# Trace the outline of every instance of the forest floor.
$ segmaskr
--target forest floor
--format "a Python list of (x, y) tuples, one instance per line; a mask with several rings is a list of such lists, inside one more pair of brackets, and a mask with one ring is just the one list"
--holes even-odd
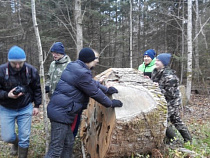
[[(192, 145), (184, 146), (196, 153), (198, 153), (196, 157), (210, 157), (210, 100), (209, 96), (203, 95), (193, 94), (192, 97), (191, 103), (183, 107), (181, 113), (182, 119), (188, 127), (193, 137), (193, 141)], [(41, 111), (38, 117), (33, 117), (32, 126), (30, 145), (29, 151), (28, 158), (43, 158), (45, 154), (45, 135), (43, 121), (43, 112)], [(170, 158), (174, 157), (179, 158), (186, 157), (190, 157), (189, 154), (184, 154), (177, 149), (173, 149), (173, 150), (169, 147), (165, 147), (162, 149), (157, 149), (159, 154), (164, 158)], [(9, 150), (10, 152), (11, 145), (3, 142), (0, 139), (0, 158), (16, 158), (9, 155)], [(79, 138), (77, 138), (74, 149), (74, 158), (78, 158), (82, 157), (81, 147), (80, 143)], [(150, 157), (148, 156), (142, 156), (137, 153), (133, 157), (137, 158), (140, 157)]]

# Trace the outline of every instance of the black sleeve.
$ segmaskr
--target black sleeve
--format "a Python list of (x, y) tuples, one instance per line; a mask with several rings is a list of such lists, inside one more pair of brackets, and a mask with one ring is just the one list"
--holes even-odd
[(39, 108), (39, 106), (42, 102), (42, 93), (40, 83), (40, 77), (37, 70), (36, 69), (32, 69), (32, 80), (30, 86), (30, 87), (32, 90), (33, 94), (32, 98), (34, 102), (36, 108)]

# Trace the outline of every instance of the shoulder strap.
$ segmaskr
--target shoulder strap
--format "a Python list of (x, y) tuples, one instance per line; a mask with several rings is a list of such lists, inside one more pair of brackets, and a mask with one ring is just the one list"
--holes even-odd
[(8, 63), (7, 65), (5, 75), (5, 80), (8, 80), (9, 78), (9, 72)]
[[(31, 80), (29, 73), (28, 67), (26, 65), (26, 76), (27, 84), (28, 86)], [(9, 68), (8, 64), (10, 63), (8, 63), (6, 68), (5, 75), (5, 80), (8, 80), (9, 78)]]
[(31, 80), (29, 73), (28, 67), (26, 65), (26, 74), (27, 84), (28, 86)]

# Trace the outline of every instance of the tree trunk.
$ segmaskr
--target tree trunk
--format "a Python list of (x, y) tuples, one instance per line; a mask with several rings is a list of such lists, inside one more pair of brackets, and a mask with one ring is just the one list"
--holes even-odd
[(188, 2), (188, 16), (187, 31), (187, 35), (188, 47), (188, 51), (187, 66), (187, 85), (186, 89), (187, 99), (190, 100), (191, 93), (192, 79), (192, 1), (190, 0)]
[[(197, 83), (200, 83), (200, 76), (202, 81), (202, 82), (205, 90), (208, 95), (209, 93), (209, 91), (205, 82), (205, 80), (202, 72), (200, 68), (199, 56), (198, 41), (198, 36), (197, 36), (199, 33), (199, 9), (198, 0), (195, 1), (196, 7), (196, 15), (195, 30), (195, 36), (196, 34), (195, 43), (195, 71), (196, 69), (195, 74)], [(199, 89), (203, 89), (200, 87), (199, 87)], [(200, 86), (202, 85), (198, 85)]]
[[(196, 69), (195, 73), (196, 79), (198, 83), (200, 83), (199, 80), (200, 76), (199, 78), (199, 68), (200, 70), (199, 65), (199, 59), (198, 44), (198, 35), (195, 40), (195, 71)], [(198, 33), (199, 19), (199, 15), (198, 4), (198, 0), (194, 1), (196, 2), (196, 14), (195, 29), (195, 35), (199, 34)]]
[(76, 38), (77, 44), (76, 42), (77, 52), (77, 58), (80, 51), (83, 47), (83, 35), (82, 24), (82, 20), (81, 5), (81, 0), (75, 0), (75, 13), (74, 18), (75, 16), (76, 31)]
[(48, 151), (49, 145), (49, 138), (48, 121), (46, 109), (47, 105), (46, 103), (45, 86), (44, 68), (43, 57), (41, 41), (39, 33), (39, 31), (36, 19), (35, 1), (36, 0), (31, 0), (32, 15), (33, 23), (34, 28), (37, 42), (39, 54), (40, 71), (40, 75), (42, 83), (41, 84), (42, 90), (43, 106), (44, 123), (45, 127), (46, 139), (46, 151)]
[(181, 43), (182, 41), (181, 45), (181, 49), (182, 47), (181, 52), (181, 58), (182, 56), (181, 61), (181, 73), (180, 77), (181, 75), (180, 80), (180, 84), (182, 84), (183, 80), (184, 66), (184, 55), (185, 45), (184, 30), (185, 30), (184, 27), (185, 18), (184, 15), (184, 0), (183, 3), (183, 9), (182, 7), (183, 11), (182, 9), (183, 14), (182, 19), (183, 17), (182, 24), (182, 38)]
[(85, 110), (83, 114), (84, 116), (82, 120), (80, 134), (87, 151), (91, 157), (95, 158), (131, 156), (134, 153), (147, 153), (151, 151), (155, 148), (159, 148), (162, 144), (164, 139), (167, 122), (167, 107), (165, 99), (158, 87), (154, 85), (152, 81), (143, 77), (137, 70), (129, 68), (117, 68), (113, 69), (109, 69), (95, 77), (98, 81), (101, 77), (105, 78), (104, 82), (106, 86), (113, 86), (118, 89), (119, 93), (112, 95), (112, 99), (120, 99), (123, 103), (123, 107), (119, 108), (106, 108), (95, 101), (91, 99), (87, 110)]
[(130, 68), (133, 68), (133, 63), (132, 65), (133, 61), (133, 56), (132, 58), (133, 54), (133, 36), (132, 31), (133, 33), (132, 19), (132, 0), (129, 0), (130, 6)]

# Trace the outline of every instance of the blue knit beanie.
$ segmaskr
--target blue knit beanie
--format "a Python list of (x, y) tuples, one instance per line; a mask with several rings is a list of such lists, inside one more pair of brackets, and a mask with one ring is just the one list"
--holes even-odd
[(159, 60), (163, 63), (164, 66), (168, 66), (169, 62), (170, 64), (171, 54), (167, 53), (162, 53), (158, 55), (157, 58)]
[(12, 46), (14, 47), (11, 47), (8, 53), (8, 61), (25, 61), (26, 59), (26, 55), (23, 49), (17, 46)]
[(84, 63), (88, 63), (95, 60), (95, 54), (91, 48), (84, 48), (80, 51), (79, 56), (79, 60), (83, 61)]
[(50, 51), (53, 52), (65, 55), (64, 45), (60, 42), (55, 42), (57, 43), (54, 43)]
[(153, 60), (156, 54), (156, 52), (152, 49), (148, 49), (150, 50), (145, 51), (143, 56), (147, 55)]

